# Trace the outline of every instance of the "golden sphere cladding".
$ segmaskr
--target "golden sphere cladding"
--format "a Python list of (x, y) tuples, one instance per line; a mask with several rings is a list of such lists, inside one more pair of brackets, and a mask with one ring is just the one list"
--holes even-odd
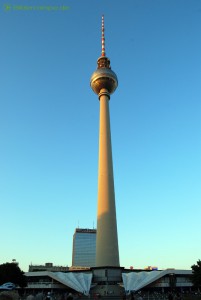
[(101, 89), (107, 89), (110, 94), (112, 94), (116, 89), (118, 85), (118, 80), (116, 74), (110, 69), (105, 68), (101, 68), (99, 69), (98, 69), (92, 74), (90, 82), (91, 87), (96, 94), (99, 94)]

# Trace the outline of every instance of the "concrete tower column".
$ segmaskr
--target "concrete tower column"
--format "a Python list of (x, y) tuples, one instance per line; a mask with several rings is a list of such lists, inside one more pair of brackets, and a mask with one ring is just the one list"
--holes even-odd
[(103, 88), (99, 93), (100, 107), (100, 116), (99, 139), (99, 160), (98, 183), (98, 200), (97, 223), (97, 231), (96, 254), (96, 266), (119, 266), (119, 254), (118, 247), (117, 228), (116, 219), (115, 196), (114, 186), (113, 171), (112, 155), (111, 138), (110, 127), (109, 104), (110, 95), (107, 90)]

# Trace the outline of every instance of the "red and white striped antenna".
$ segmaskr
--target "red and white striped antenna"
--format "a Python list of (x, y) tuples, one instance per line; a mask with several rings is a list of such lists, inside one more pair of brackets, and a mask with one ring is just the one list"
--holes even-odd
[(101, 56), (106, 56), (105, 49), (105, 40), (104, 29), (105, 31), (104, 26), (104, 15), (102, 15), (102, 51)]

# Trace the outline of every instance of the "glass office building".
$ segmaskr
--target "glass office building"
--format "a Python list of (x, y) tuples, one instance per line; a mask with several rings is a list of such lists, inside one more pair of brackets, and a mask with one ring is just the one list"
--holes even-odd
[(73, 245), (72, 262), (72, 266), (85, 267), (93, 267), (95, 266), (96, 252), (96, 229), (84, 229), (76, 228), (73, 237)]

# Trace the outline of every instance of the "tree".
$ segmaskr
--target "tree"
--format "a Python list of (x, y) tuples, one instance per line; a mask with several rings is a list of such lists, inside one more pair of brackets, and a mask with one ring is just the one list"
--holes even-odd
[(198, 263), (191, 266), (192, 270), (192, 275), (191, 279), (194, 286), (199, 287), (197, 288), (201, 287), (201, 260), (199, 260), (196, 262)]
[(11, 282), (21, 287), (26, 287), (27, 285), (27, 279), (23, 271), (19, 268), (18, 264), (14, 263), (6, 263), (0, 265), (0, 285), (5, 284), (3, 283)]

